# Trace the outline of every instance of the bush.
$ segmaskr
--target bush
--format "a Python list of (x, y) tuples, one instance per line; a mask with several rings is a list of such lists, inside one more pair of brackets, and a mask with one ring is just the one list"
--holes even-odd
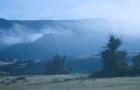
[(135, 76), (140, 75), (140, 54), (139, 54), (135, 56), (134, 56), (132, 61), (133, 63), (133, 68), (132, 66), (133, 73)]

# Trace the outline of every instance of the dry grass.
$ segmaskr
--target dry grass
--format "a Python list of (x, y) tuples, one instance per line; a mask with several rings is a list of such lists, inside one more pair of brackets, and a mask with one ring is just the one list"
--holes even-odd
[[(51, 76), (23, 76), (27, 78), (19, 80), (15, 78), (20, 78), (18, 77), (1, 77), (0, 80), (0, 90), (140, 90), (140, 77), (133, 77), (115, 78), (97, 79), (84, 79), (85, 75), (52, 75), (53, 76), (49, 75)], [(7, 85), (6, 83), (11, 81), (14, 80), (16, 80), (17, 81), (11, 82), (12, 83)]]

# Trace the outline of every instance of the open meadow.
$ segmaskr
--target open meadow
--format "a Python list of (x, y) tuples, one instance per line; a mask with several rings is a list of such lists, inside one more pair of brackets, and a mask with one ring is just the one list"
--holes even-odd
[(42, 75), (38, 76), (12, 76), (0, 77), (0, 90), (140, 90), (140, 77), (129, 77), (117, 78), (113, 78), (95, 79), (90, 79), (84, 78), (87, 76), (85, 75), (50, 75), (44, 76), (46, 75), (40, 76)]

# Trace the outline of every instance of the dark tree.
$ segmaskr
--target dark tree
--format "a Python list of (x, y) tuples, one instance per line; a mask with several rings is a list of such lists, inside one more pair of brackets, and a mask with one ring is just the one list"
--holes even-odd
[(50, 59), (47, 63), (46, 68), (46, 72), (44, 73), (49, 74), (67, 74), (69, 72), (67, 66), (66, 65), (66, 61), (65, 63), (66, 59), (66, 56), (55, 55), (51, 61)]
[(135, 56), (134, 56), (132, 61), (133, 63), (133, 72), (138, 75), (140, 75), (140, 54), (139, 54)]
[(107, 45), (101, 53), (101, 55), (103, 66), (103, 70), (101, 70), (109, 76), (120, 75), (124, 74), (124, 72), (125, 72), (128, 65), (127, 64), (126, 58), (127, 52), (125, 51), (120, 51), (118, 50), (121, 44), (121, 40), (120, 39), (113, 37), (115, 36), (110, 36), (110, 39), (108, 43), (107, 44)]

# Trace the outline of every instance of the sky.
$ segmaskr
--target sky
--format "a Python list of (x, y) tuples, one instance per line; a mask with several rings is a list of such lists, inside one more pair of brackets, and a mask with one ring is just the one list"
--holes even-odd
[(124, 20), (134, 22), (139, 22), (140, 20), (140, 0), (0, 0), (0, 16), (1, 18), (12, 19), (24, 20), (31, 19), (35, 19), (33, 20), (40, 19), (74, 19), (101, 18), (110, 18)]
[[(136, 37), (140, 38), (140, 0), (0, 0), (0, 18), (3, 18), (11, 20), (66, 20), (70, 19), (71, 20), (76, 19), (80, 19), (101, 18), (110, 20), (110, 23), (111, 29), (114, 33), (127, 35), (128, 36)], [(23, 41), (31, 37), (35, 37), (35, 40), (41, 34), (35, 34), (37, 33), (32, 34), (27, 32), (23, 32), (15, 31), (19, 34), (15, 33), (19, 36), (13, 37), (13, 34), (9, 33), (7, 38), (7, 33), (3, 35), (5, 35), (7, 39), (6, 39), (0, 38), (0, 39), (7, 40), (11, 40), (7, 42), (9, 43), (10, 41), (15, 42)], [(120, 26), (122, 25), (124, 26), (121, 26), (126, 28), (122, 30), (122, 28), (120, 31)], [(16, 38), (19, 37), (23, 37), (24, 35), (25, 34), (28, 36), (24, 38)], [(119, 22), (116, 24), (114, 20), (118, 20)], [(125, 24), (121, 21), (123, 21), (127, 24)], [(31, 41), (33, 40), (32, 38)]]

